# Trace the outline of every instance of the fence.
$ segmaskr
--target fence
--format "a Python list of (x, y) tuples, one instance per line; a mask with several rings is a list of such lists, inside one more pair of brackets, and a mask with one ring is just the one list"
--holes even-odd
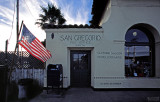
[(6, 86), (7, 80), (6, 82), (7, 77), (6, 68), (5, 66), (0, 65), (0, 100), (1, 102), (5, 102), (6, 100), (5, 101), (6, 95)]
[[(13, 61), (14, 51), (8, 51), (7, 54), (7, 64), (10, 69), (11, 66), (13, 62), (14, 64), (13, 64), (14, 66), (12, 67), (17, 68), (32, 68), (30, 69), (34, 68), (43, 69), (45, 68), (45, 63), (42, 62), (31, 55), (26, 51), (20, 51), (18, 54), (16, 51), (15, 56), (14, 62)], [(6, 56), (5, 52), (0, 52), (0, 65), (5, 65), (5, 60)]]
[[(26, 78), (30, 78), (34, 79), (38, 81), (39, 85), (43, 86), (44, 75), (45, 67), (45, 63), (42, 62), (30, 55), (28, 52), (24, 51), (20, 52), (15, 54), (15, 58), (14, 63), (13, 60), (14, 53), (13, 51), (9, 51), (8, 53), (7, 51), (7, 62), (8, 68), (11, 68), (12, 63), (13, 63), (13, 67), (14, 69), (11, 75), (11, 80), (13, 80), (17, 82), (18, 82), (19, 79)], [(6, 56), (5, 52), (0, 52), (0, 65), (5, 65), (5, 60)]]
[(11, 80), (13, 80), (17, 83), (19, 79), (27, 78), (31, 78), (32, 79), (37, 80), (38, 84), (43, 87), (44, 79), (44, 75), (45, 69), (39, 69), (31, 68), (33, 69), (29, 68), (31, 69), (21, 68), (22, 69), (15, 68), (17, 69), (13, 70), (11, 78)]

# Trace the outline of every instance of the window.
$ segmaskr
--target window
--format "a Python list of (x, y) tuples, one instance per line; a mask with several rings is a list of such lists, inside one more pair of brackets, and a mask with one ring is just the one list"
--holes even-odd
[(125, 76), (130, 77), (153, 77), (154, 75), (154, 62), (154, 40), (151, 33), (147, 30), (141, 29), (129, 29), (126, 34), (125, 39), (126, 43), (125, 41)]

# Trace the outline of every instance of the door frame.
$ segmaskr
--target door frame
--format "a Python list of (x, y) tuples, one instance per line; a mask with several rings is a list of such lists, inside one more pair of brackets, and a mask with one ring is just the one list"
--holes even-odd
[[(72, 85), (72, 60), (73, 60), (72, 55), (73, 53), (77, 53), (78, 54), (78, 53), (81, 53), (82, 54), (84, 53), (84, 54), (86, 53), (89, 54), (88, 61), (89, 64), (88, 64), (88, 67), (89, 67), (89, 86), (88, 87), (91, 87), (91, 50), (70, 50), (70, 86), (72, 87), (73, 85)], [(87, 86), (86, 86), (87, 87)]]

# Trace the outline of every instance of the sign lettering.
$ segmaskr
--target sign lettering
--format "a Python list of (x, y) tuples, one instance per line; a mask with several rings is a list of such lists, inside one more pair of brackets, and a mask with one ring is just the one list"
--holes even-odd
[(73, 35), (65, 34), (64, 35), (60, 35), (59, 38), (60, 41), (63, 42), (76, 46), (81, 47), (83, 47), (91, 45), (97, 41), (100, 41), (102, 38), (102, 36), (97, 34), (96, 36), (96, 34), (94, 35), (85, 34), (81, 35), (75, 35), (71, 34)]

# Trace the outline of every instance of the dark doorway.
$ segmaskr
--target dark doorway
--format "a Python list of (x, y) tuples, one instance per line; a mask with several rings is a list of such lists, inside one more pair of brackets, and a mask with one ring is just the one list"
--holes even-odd
[(89, 87), (91, 82), (91, 51), (81, 51), (73, 50), (75, 51), (71, 51), (71, 86), (74, 87)]

